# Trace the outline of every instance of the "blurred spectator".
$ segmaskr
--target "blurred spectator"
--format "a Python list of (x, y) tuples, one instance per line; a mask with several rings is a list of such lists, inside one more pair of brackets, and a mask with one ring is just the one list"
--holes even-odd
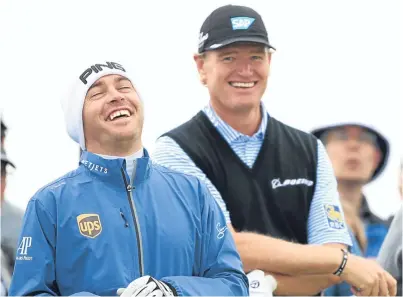
[(5, 253), (4, 253), (2, 249), (0, 249), (1, 272), (1, 281), (0, 286), (1, 284), (0, 291), (0, 296), (7, 296), (8, 294), (8, 290), (11, 280), (11, 269), (9, 264), (9, 260)]
[[(363, 250), (366, 257), (376, 258), (385, 236), (388, 230), (388, 223), (373, 213), (370, 209), (363, 193), (364, 186), (378, 177), (384, 169), (387, 163), (389, 152), (389, 144), (385, 137), (374, 129), (366, 125), (355, 123), (338, 123), (340, 124), (330, 126), (322, 127), (311, 132), (324, 143), (332, 163), (338, 184), (338, 189), (343, 206), (350, 214), (347, 220), (360, 246)], [(363, 227), (366, 232), (361, 232)]]
[(402, 239), (403, 241), (402, 234), (403, 233), (402, 226), (402, 206), (399, 211), (395, 216), (391, 225), (388, 233), (385, 239), (381, 248), (377, 259), (380, 265), (394, 277), (395, 277), (398, 283), (397, 288), (397, 296), (402, 296)]
[(4, 146), (4, 137), (3, 133), (7, 128), (1, 120), (2, 133), (1, 160), (1, 227), (1, 247), (2, 251), (7, 259), (12, 272), (14, 265), (18, 239), (22, 222), (23, 215), (23, 211), (18, 208), (13, 206), (10, 202), (5, 199), (5, 194), (7, 173), (7, 169), (11, 167), (15, 168), (14, 164), (8, 159)]
[[(370, 211), (367, 201), (363, 194), (363, 187), (368, 183), (378, 177), (384, 168), (387, 162), (389, 149), (389, 145), (386, 139), (377, 131), (365, 125), (354, 123), (338, 123), (340, 124), (318, 128), (311, 132), (325, 144), (328, 154), (331, 160), (338, 183), (338, 188), (345, 217), (351, 235), (353, 240), (353, 246), (349, 248), (351, 253), (361, 256), (375, 258), (377, 255), (388, 230), (388, 223), (377, 216)], [(326, 296), (347, 296), (352, 295), (351, 286), (344, 282), (333, 286), (324, 291)]]

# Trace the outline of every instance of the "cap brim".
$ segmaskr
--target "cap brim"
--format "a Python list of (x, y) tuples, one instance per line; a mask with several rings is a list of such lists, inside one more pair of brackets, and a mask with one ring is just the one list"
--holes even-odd
[(387, 139), (379, 132), (372, 128), (363, 124), (359, 123), (349, 122), (351, 123), (344, 123), (333, 125), (325, 126), (320, 128), (314, 129), (311, 133), (320, 140), (322, 134), (332, 129), (347, 126), (355, 126), (363, 128), (375, 134), (377, 138), (378, 146), (382, 154), (381, 160), (380, 161), (369, 182), (372, 181), (380, 175), (385, 168), (389, 157), (389, 143)]
[(271, 50), (276, 51), (276, 49), (271, 45), (270, 45), (268, 41), (263, 38), (259, 37), (243, 36), (245, 37), (240, 37), (228, 39), (216, 43), (210, 46), (205, 48), (204, 51), (209, 51), (218, 49), (236, 43), (243, 43), (241, 42), (250, 43), (254, 43), (263, 44), (269, 47)]

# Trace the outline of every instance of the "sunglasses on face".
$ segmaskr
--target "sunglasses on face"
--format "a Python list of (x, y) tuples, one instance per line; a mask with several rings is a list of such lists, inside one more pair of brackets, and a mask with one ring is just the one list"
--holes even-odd
[(356, 140), (361, 143), (365, 143), (377, 146), (377, 136), (373, 133), (367, 130), (363, 130), (358, 134), (358, 138), (357, 136), (353, 136), (345, 129), (341, 128), (337, 128), (328, 132), (326, 136), (325, 137), (327, 141), (330, 135), (333, 140), (346, 141), (352, 138)]

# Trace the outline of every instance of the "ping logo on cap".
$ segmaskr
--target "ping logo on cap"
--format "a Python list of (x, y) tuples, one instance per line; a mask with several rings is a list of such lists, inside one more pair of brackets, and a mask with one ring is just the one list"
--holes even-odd
[(255, 18), (245, 17), (233, 17), (232, 19), (231, 17), (232, 29), (235, 30), (247, 30), (252, 25), (255, 20)]
[(88, 82), (87, 80), (89, 76), (93, 73), (97, 73), (104, 70), (104, 68), (122, 70), (120, 71), (126, 72), (126, 71), (123, 67), (123, 66), (115, 62), (106, 62), (106, 64), (96, 64), (91, 66), (82, 73), (79, 77), (82, 82), (86, 85)]
[(77, 222), (79, 229), (80, 233), (85, 237), (94, 238), (99, 235), (102, 231), (102, 227), (99, 216), (98, 214), (82, 214), (78, 216), (77, 217)]

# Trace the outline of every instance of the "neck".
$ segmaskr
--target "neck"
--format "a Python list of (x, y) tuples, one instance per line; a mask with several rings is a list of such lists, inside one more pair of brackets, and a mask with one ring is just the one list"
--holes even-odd
[(94, 143), (90, 144), (86, 144), (87, 148), (87, 151), (97, 154), (102, 155), (121, 157), (126, 157), (132, 155), (140, 150), (143, 146), (141, 140), (137, 141), (131, 140), (123, 140), (111, 142), (107, 144)]
[(361, 206), (362, 201), (363, 197), (362, 190), (362, 185), (358, 183), (347, 182), (343, 181), (338, 181), (338, 191), (340, 195), (340, 199), (341, 199), (343, 203), (346, 203), (353, 207), (356, 212), (358, 212)]
[(211, 101), (211, 104), (214, 110), (220, 118), (237, 131), (245, 135), (251, 136), (255, 134), (258, 130), (262, 120), (262, 115), (260, 105), (247, 110), (229, 111), (215, 102)]

